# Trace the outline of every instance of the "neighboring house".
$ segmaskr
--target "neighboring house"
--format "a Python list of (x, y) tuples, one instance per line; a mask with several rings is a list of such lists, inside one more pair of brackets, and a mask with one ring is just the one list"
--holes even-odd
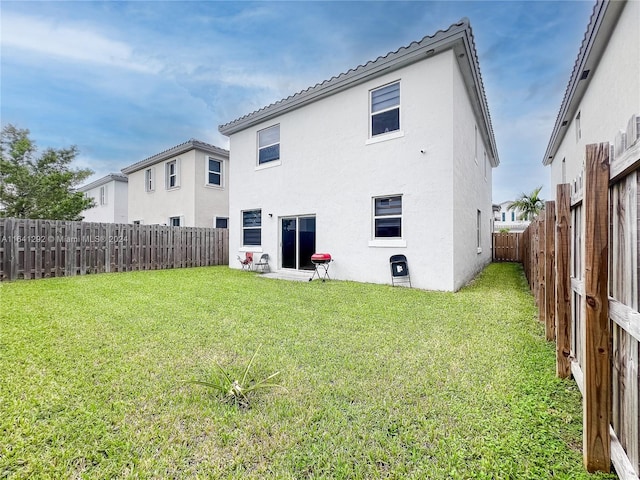
[(126, 176), (116, 173), (112, 173), (84, 186), (78, 188), (78, 191), (84, 192), (85, 196), (94, 199), (95, 207), (82, 211), (83, 221), (90, 222), (119, 223), (127, 223), (128, 193), (127, 184), (128, 180)]
[(231, 171), (235, 182), (230, 193), (230, 257), (246, 252), (269, 253), (271, 270), (305, 270), (313, 268), (309, 257), (315, 252), (328, 252), (335, 258), (328, 271), (332, 278), (377, 283), (391, 283), (389, 256), (396, 254), (406, 254), (413, 287), (451, 291), (459, 289), (491, 261), (492, 199), (492, 170), (499, 162), (471, 28), (467, 18), (445, 30), (390, 53), (219, 127), (220, 132), (230, 137)]
[(507, 201), (496, 205), (497, 209), (494, 209), (495, 218), (494, 227), (494, 231), (498, 232), (507, 228), (511, 232), (523, 232), (530, 223), (531, 222), (525, 220), (521, 220), (522, 212), (518, 209), (510, 210), (509, 208), (513, 202), (511, 201)]
[(129, 179), (129, 192), (128, 213), (129, 221), (133, 223), (196, 227), (208, 227), (227, 228), (228, 215), (229, 151), (200, 141), (192, 139), (188, 141), (122, 169)]
[(597, 1), (568, 84), (542, 164), (551, 166), (551, 183), (555, 192), (555, 184), (571, 183), (583, 174), (586, 145), (608, 141), (616, 146), (616, 156), (637, 141), (640, 133), (640, 40), (640, 1)]

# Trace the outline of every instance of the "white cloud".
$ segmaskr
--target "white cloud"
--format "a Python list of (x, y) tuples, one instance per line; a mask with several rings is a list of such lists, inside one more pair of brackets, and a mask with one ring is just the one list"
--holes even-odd
[(134, 49), (126, 43), (111, 39), (85, 26), (67, 23), (61, 25), (54, 21), (17, 14), (5, 12), (2, 19), (2, 35), (0, 39), (3, 49), (3, 54), (7, 54), (7, 49), (15, 49), (24, 50), (44, 56), (53, 56), (61, 60), (123, 68), (143, 73), (157, 73), (163, 68), (158, 62), (137, 58)]

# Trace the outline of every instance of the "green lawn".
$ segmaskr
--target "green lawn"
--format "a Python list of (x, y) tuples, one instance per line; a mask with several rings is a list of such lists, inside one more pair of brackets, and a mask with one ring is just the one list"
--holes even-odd
[[(481, 479), (604, 478), (584, 473), (581, 452), (581, 399), (575, 383), (554, 378), (554, 346), (546, 342), (519, 265), (494, 263), (470, 286), (455, 294), (338, 281), (299, 283), (266, 279), (254, 274), (221, 267), (110, 274), (0, 284), (0, 478), (354, 478)], [(212, 391), (187, 381), (212, 378), (216, 363), (239, 372), (262, 343), (252, 371), (259, 380), (279, 369), (278, 381), (288, 389), (260, 390), (247, 410), (221, 402)]]

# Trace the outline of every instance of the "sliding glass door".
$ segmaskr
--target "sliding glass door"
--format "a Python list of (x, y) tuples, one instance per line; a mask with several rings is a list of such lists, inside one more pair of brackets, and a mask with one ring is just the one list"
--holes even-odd
[(282, 268), (309, 270), (314, 268), (310, 258), (315, 252), (316, 230), (316, 220), (314, 216), (301, 216), (297, 217), (286, 217), (281, 219), (281, 256)]

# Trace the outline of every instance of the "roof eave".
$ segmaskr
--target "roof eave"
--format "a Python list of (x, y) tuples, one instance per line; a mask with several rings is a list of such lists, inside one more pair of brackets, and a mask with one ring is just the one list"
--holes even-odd
[(173, 157), (178, 156), (192, 150), (197, 150), (214, 155), (220, 156), (224, 158), (229, 158), (229, 151), (215, 146), (193, 139), (186, 142), (159, 153), (148, 158), (121, 169), (121, 172), (126, 175), (130, 174), (145, 168), (169, 159)]
[[(548, 166), (553, 160), (561, 143), (567, 132), (567, 128), (573, 119), (607, 45), (610, 36), (625, 5), (626, 1), (610, 1), (598, 0), (595, 6), (576, 61), (566, 89), (565, 94), (542, 162), (544, 166)], [(588, 72), (586, 79), (582, 79), (583, 72)]]
[(103, 185), (109, 183), (110, 181), (123, 182), (128, 182), (128, 178), (122, 174), (112, 173), (98, 179), (86, 185), (80, 187), (76, 190), (84, 192)]
[(365, 64), (355, 68), (270, 105), (223, 125), (218, 128), (221, 133), (228, 136), (260, 123), (267, 121), (290, 111), (294, 110), (372, 79), (446, 50), (453, 48), (454, 44), (464, 35), (468, 27), (468, 21), (464, 20), (443, 31), (439, 31), (432, 37), (425, 37), (421, 42), (414, 42), (409, 46), (387, 54)]
[(453, 50), (465, 78), (465, 83), (470, 95), (474, 100), (474, 111), (485, 127), (481, 129), (490, 148), (490, 164), (496, 168), (499, 164), (496, 144), (474, 44), (469, 22), (466, 18), (444, 30), (439, 31), (431, 37), (425, 37), (420, 42), (416, 42), (346, 72), (263, 108), (218, 127), (221, 133), (228, 136), (277, 117), (380, 76), (448, 50)]

